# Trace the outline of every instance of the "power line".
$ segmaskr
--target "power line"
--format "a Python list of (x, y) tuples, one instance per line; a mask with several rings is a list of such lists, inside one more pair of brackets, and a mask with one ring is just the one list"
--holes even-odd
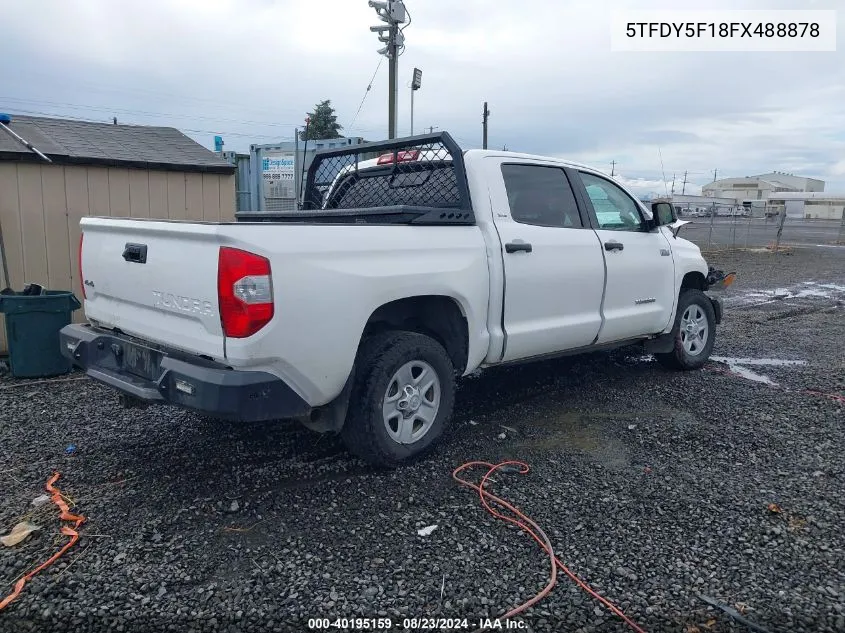
[[(184, 132), (190, 132), (199, 134), (222, 135), (247, 138), (261, 138), (277, 140), (293, 140), (293, 137), (286, 137), (275, 135), (267, 135), (217, 130), (210, 130), (189, 128), (178, 126), (172, 126)], [(15, 109), (8, 112), (11, 114), (19, 114), (39, 116), (58, 117), (82, 122), (99, 123), (109, 123), (106, 120), (72, 115), (67, 115), (60, 113), (19, 109)], [(133, 125), (130, 123), (124, 123), (124, 125)]]
[(175, 118), (181, 116), (203, 120), (275, 127), (285, 127), (292, 128), (299, 124), (224, 118), (190, 114), (179, 114), (130, 109), (117, 107), (89, 105), (33, 99), (27, 99), (12, 97), (0, 96), (0, 102), (6, 101), (41, 106), (67, 108), (77, 110), (138, 115), (142, 116)]
[[(122, 108), (111, 108), (104, 106), (93, 106), (36, 100), (30, 100), (14, 99), (18, 101), (24, 101), (51, 106), (56, 108), (95, 112), (102, 112), (108, 117), (99, 118), (93, 118), (76, 115), (72, 115), (59, 111), (34, 110), (26, 108), (16, 108), (17, 113), (39, 116), (59, 117), (91, 122), (102, 122), (107, 118), (111, 120), (115, 113), (140, 117), (166, 118), (171, 120), (186, 119), (204, 119), (212, 122), (237, 123), (247, 125), (285, 128), (291, 132), (300, 124), (290, 124), (197, 116), (190, 114), (179, 114), (134, 110)], [(219, 134), (247, 138), (251, 137), (268, 139), (293, 138), (293, 134), (280, 135), (260, 134), (248, 132), (240, 132), (217, 130), (200, 130), (182, 127), (177, 124), (169, 125), (187, 131), (194, 131), (198, 133)], [(363, 132), (382, 132), (382, 129), (368, 128), (355, 128)], [(12, 101), (0, 95), (0, 103), (5, 99)]]
[(372, 88), (374, 82), (382, 64), (384, 57), (380, 56), (378, 64), (374, 73), (366, 89), (363, 97), (356, 113), (349, 128), (353, 127), (363, 107), (365, 101), (368, 95)]
[(87, 91), (117, 93), (122, 96), (129, 92), (140, 95), (149, 95), (171, 97), (185, 101), (203, 102), (210, 107), (237, 108), (241, 111), (248, 110), (265, 114), (277, 115), (280, 111), (293, 113), (297, 110), (270, 110), (252, 107), (249, 103), (239, 103), (232, 101), (225, 101), (218, 98), (213, 99), (163, 91), (131, 87), (124, 87), (116, 88), (112, 86), (106, 86), (92, 82), (78, 81), (69, 82), (58, 79), (51, 75), (27, 70), (26, 76), (20, 76), (21, 83), (25, 80), (31, 81), (33, 75), (42, 77), (48, 80), (52, 89), (58, 84), (75, 88), (85, 87)]

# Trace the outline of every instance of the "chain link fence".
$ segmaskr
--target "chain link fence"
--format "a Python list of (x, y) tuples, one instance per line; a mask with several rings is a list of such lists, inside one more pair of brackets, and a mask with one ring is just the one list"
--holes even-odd
[(684, 236), (693, 241), (701, 247), (710, 250), (732, 250), (754, 248), (766, 248), (774, 250), (790, 246), (834, 246), (845, 245), (845, 217), (798, 217), (787, 213), (783, 207), (749, 208), (714, 204), (705, 208), (685, 204), (681, 205), (675, 204), (680, 218), (691, 223), (682, 229)]

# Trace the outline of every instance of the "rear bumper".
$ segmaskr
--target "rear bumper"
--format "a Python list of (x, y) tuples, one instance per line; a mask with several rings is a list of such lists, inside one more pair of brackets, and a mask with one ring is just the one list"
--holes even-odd
[[(147, 403), (165, 403), (190, 409), (221, 418), (242, 421), (261, 421), (302, 416), (310, 412), (311, 407), (281, 379), (269, 373), (256, 371), (238, 371), (212, 361), (161, 348), (135, 339), (98, 330), (88, 325), (71, 324), (60, 330), (60, 343), (62, 353), (92, 378)], [(128, 370), (125, 360), (130, 353), (136, 354), (141, 349), (154, 360), (147, 365), (146, 378)]]

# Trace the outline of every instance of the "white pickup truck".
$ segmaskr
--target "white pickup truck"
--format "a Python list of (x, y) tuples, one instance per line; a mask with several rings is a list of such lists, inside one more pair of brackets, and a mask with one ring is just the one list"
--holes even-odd
[(240, 216), (237, 222), (188, 222), (83, 217), (79, 262), (87, 324), (66, 326), (61, 333), (62, 351), (93, 378), (118, 389), (129, 404), (169, 403), (218, 417), (245, 421), (297, 419), (318, 432), (339, 432), (350, 451), (373, 464), (392, 467), (433, 447), (452, 417), (456, 379), (479, 368), (642, 343), (666, 367), (696, 370), (708, 359), (722, 315), (722, 301), (708, 292), (726, 284), (725, 276), (714, 278), (697, 245), (676, 236), (680, 223), (668, 202), (648, 208), (616, 181), (587, 166), (557, 159), (495, 151), (461, 150), (446, 132), (320, 152), (308, 172), (298, 212)]

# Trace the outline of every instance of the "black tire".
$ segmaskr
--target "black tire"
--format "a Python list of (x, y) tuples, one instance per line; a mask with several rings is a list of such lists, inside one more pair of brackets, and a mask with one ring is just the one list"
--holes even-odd
[[(693, 289), (685, 289), (680, 293), (674, 326), (672, 332), (674, 349), (670, 352), (655, 354), (657, 361), (666, 368), (685, 371), (699, 369), (707, 362), (714, 346), (716, 331), (715, 313), (711, 301), (702, 291)], [(692, 306), (699, 306), (706, 319), (708, 328), (707, 338), (701, 351), (695, 354), (691, 354), (685, 349), (681, 329), (681, 322), (686, 311)]]
[[(455, 395), (455, 371), (451, 360), (442, 345), (430, 337), (416, 333), (401, 331), (391, 331), (374, 335), (363, 341), (356, 360), (356, 378), (345, 423), (341, 432), (342, 439), (350, 452), (375, 466), (393, 468), (426, 454), (435, 446), (452, 414)], [(440, 402), (434, 421), (424, 435), (413, 443), (403, 444), (393, 439), (388, 432), (383, 413), (383, 401), (395, 373), (408, 362), (421, 361), (428, 364), (437, 375), (440, 385)]]

